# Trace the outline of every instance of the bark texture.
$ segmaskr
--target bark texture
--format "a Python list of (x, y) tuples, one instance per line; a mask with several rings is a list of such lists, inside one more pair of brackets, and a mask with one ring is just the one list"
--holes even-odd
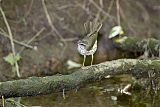
[(117, 60), (109, 61), (95, 65), (91, 66), (93, 67), (88, 67), (82, 68), (78, 70), (71, 74), (67, 75), (57, 75), (45, 77), (31, 77), (27, 79), (13, 80), (15, 81), (0, 82), (0, 96), (2, 96), (2, 94), (5, 98), (14, 97), (25, 96), (29, 96), (42, 95), (51, 93), (58, 92), (65, 90), (65, 91), (68, 90), (74, 89), (81, 86), (85, 83), (90, 82), (88, 81), (93, 81), (105, 78), (105, 76), (111, 75), (126, 74), (134, 74), (132, 75), (138, 78), (143, 78), (148, 77), (148, 72), (153, 71), (156, 73), (156, 76), (159, 76), (160, 68), (160, 60), (147, 60), (129, 59), (121, 59)]
[(125, 51), (136, 52), (142, 52), (146, 51), (150, 54), (154, 55), (155, 56), (160, 56), (160, 40), (152, 39), (154, 38), (142, 39), (132, 37), (128, 37), (124, 42), (120, 43), (118, 43), (114, 42), (115, 46), (120, 49)]

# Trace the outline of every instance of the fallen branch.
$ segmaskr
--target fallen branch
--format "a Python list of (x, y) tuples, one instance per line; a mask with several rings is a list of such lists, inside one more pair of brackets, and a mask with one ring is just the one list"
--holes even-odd
[(114, 42), (115, 46), (120, 49), (125, 51), (136, 52), (143, 52), (148, 51), (148, 53), (153, 55), (156, 56), (160, 56), (160, 40), (158, 40), (151, 38), (146, 39), (142, 39), (130, 37), (128, 37), (124, 42), (120, 43), (118, 43)]
[(62, 92), (63, 90), (67, 91), (68, 90), (74, 89), (81, 86), (85, 83), (90, 82), (88, 81), (93, 81), (102, 79), (109, 75), (127, 74), (131, 74), (137, 78), (144, 78), (148, 77), (147, 73), (151, 71), (156, 73), (156, 76), (159, 76), (160, 68), (160, 60), (148, 60), (128, 59), (120, 59), (118, 60), (109, 61), (95, 65), (91, 66), (93, 67), (87, 67), (80, 69), (73, 73), (68, 75), (58, 75), (43, 77), (31, 77), (27, 79), (13, 80), (15, 81), (0, 82), (0, 96), (4, 96), (6, 98), (12, 97), (29, 96), (41, 95), (48, 94), (56, 92)]

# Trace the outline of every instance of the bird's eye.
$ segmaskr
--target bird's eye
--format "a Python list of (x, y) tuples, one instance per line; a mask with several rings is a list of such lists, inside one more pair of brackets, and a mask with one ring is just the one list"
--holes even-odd
[(86, 44), (85, 43), (81, 43), (78, 45), (86, 46)]
[(82, 46), (85, 46), (89, 43), (85, 40), (80, 40), (79, 39), (78, 44)]

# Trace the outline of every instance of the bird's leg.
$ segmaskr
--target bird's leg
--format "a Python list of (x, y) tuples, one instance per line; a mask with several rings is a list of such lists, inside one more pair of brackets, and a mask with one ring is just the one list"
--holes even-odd
[(92, 53), (91, 58), (91, 66), (92, 66), (94, 55)]
[(84, 55), (82, 67), (86, 66), (84, 65), (85, 63), (86, 55)]
[(4, 103), (5, 103), (3, 94), (2, 97), (2, 107), (5, 107)]

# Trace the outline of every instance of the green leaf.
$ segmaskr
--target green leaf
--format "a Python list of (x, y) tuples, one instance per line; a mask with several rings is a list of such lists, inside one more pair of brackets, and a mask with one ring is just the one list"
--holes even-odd
[(14, 65), (17, 60), (18, 62), (21, 58), (20, 55), (17, 55), (15, 56), (11, 53), (5, 57), (2, 58), (8, 63), (13, 66)]
[(15, 57), (16, 62), (17, 61), (20, 61), (21, 57), (18, 53)]
[(119, 35), (123, 35), (124, 33), (124, 32), (121, 26), (116, 26), (112, 28), (108, 37), (110, 39), (115, 37)]

